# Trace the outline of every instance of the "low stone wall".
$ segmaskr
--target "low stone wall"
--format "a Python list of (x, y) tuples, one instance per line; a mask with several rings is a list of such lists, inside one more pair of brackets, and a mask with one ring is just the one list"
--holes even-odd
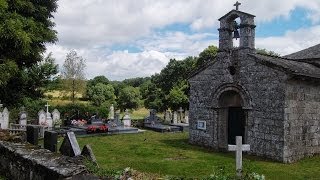
[(38, 148), (30, 144), (24, 143), (15, 143), (3, 141), (0, 141), (0, 173), (10, 179), (17, 179), (21, 180), (28, 179), (32, 180), (49, 179), (68, 179), (74, 176), (79, 175), (86, 174), (87, 172), (86, 167), (83, 165), (81, 156), (74, 158), (64, 156), (58, 153), (53, 153), (48, 150)]

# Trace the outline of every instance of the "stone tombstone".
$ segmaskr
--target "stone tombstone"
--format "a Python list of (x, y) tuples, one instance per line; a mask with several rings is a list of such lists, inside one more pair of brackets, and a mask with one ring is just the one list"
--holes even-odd
[(38, 145), (39, 127), (33, 126), (27, 126), (26, 130), (27, 129), (26, 133), (27, 135), (27, 142), (28, 142), (34, 145)]
[(82, 150), (81, 153), (81, 155), (85, 157), (89, 160), (93, 162), (94, 164), (98, 166), (96, 158), (92, 150), (90, 145), (85, 145)]
[(57, 132), (51, 131), (45, 131), (44, 134), (44, 148), (50, 150), (52, 152), (56, 152), (57, 150), (57, 144), (58, 136)]
[(65, 137), (61, 145), (59, 150), (61, 154), (72, 157), (77, 156), (81, 154), (81, 151), (75, 135), (74, 132), (67, 132)]
[(131, 125), (131, 118), (129, 114), (129, 112), (126, 108), (125, 112), (125, 116), (123, 118), (123, 125), (126, 127), (130, 127)]
[(52, 113), (52, 119), (54, 123), (55, 121), (60, 119), (60, 112), (56, 109), (54, 109)]
[(8, 129), (9, 125), (9, 112), (7, 108), (4, 108), (3, 112), (2, 113), (1, 130), (2, 129)]
[(189, 124), (189, 111), (186, 110), (185, 112), (185, 116), (184, 121), (186, 124)]
[(22, 107), (20, 112), (19, 115), (19, 124), (22, 125), (27, 125), (27, 112), (25, 111), (25, 107)]
[(49, 108), (50, 104), (49, 106), (48, 101), (46, 105), (45, 104), (46, 110), (46, 122), (49, 128), (50, 126), (50, 128), (53, 127), (53, 121), (51, 115), (51, 113), (49, 112)]
[(181, 106), (178, 111), (179, 112), (178, 119), (178, 123), (181, 123), (183, 119), (183, 113), (184, 111)]
[(118, 126), (122, 125), (120, 118), (120, 112), (118, 109), (115, 113), (115, 122), (114, 123)]
[(166, 110), (165, 115), (165, 122), (167, 123), (171, 123), (171, 112), (168, 110)]
[(45, 111), (41, 109), (38, 113), (38, 123), (39, 125), (48, 126), (48, 124), (46, 120), (46, 115)]
[(108, 119), (113, 120), (115, 118), (114, 115), (115, 117), (114, 112), (114, 107), (112, 103), (111, 106), (109, 110), (109, 115)]
[(177, 112), (175, 111), (174, 110), (173, 117), (173, 124), (177, 124), (178, 122)]

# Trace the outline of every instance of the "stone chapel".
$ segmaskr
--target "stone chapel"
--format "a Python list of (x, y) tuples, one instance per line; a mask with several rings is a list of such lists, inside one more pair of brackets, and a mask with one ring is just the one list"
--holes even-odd
[[(189, 143), (224, 151), (227, 149), (227, 144), (235, 144), (235, 136), (243, 136), (243, 143), (249, 144), (251, 148), (250, 154), (261, 156), (288, 163), (296, 161), (306, 156), (320, 153), (320, 44), (315, 46), (283, 57), (270, 56), (256, 53), (255, 46), (255, 30), (254, 15), (237, 10), (233, 10), (219, 19), (220, 23), (219, 34), (219, 51), (216, 57), (189, 77), (190, 89), (190, 134)], [(232, 41), (234, 36), (240, 37), (239, 46), (235, 48)], [(240, 24), (235, 23), (236, 18), (240, 18)], [(234, 31), (239, 30), (239, 35)]]

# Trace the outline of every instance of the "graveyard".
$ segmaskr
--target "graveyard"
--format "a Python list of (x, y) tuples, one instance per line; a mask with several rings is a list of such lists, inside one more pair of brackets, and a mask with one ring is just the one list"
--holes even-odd
[[(320, 45), (319, 22), (320, 2), (312, 0), (311, 5), (296, 1), (285, 9), (284, 4), (278, 5), (286, 12), (268, 13), (274, 10), (275, 4), (254, 4), (247, 2), (201, 2), (160, 1), (156, 3), (152, 1), (128, 4), (124, 1), (110, 3), (106, 1), (79, 2), (77, 8), (72, 8), (64, 1), (53, 0), (49, 2), (0, 0), (0, 179), (115, 179), (119, 180), (148, 179), (216, 179), (220, 180), (311, 179), (320, 179)], [(268, 9), (267, 14), (261, 7)], [(295, 37), (307, 38), (302, 40)]]

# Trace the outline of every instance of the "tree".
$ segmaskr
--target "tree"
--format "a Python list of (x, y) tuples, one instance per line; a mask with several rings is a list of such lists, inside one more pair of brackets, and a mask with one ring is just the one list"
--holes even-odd
[(154, 109), (158, 111), (158, 112), (162, 112), (167, 109), (165, 95), (161, 89), (155, 86), (157, 85), (153, 83), (150, 80), (140, 86), (140, 91), (144, 100), (144, 106), (149, 109)]
[(210, 45), (199, 54), (199, 58), (198, 58), (196, 63), (196, 67), (200, 67), (209, 62), (209, 61), (213, 61), (216, 56), (217, 52), (218, 52), (218, 48), (216, 46), (212, 45)]
[(275, 56), (280, 57), (281, 55), (273, 51), (269, 51), (265, 49), (257, 48), (256, 51), (258, 54), (268, 55), (271, 56)]
[(184, 109), (188, 108), (188, 97), (186, 93), (186, 89), (187, 90), (189, 86), (188, 85), (184, 80), (180, 85), (174, 86), (170, 91), (170, 92), (167, 97), (168, 105), (169, 106), (171, 110), (177, 110), (180, 108), (178, 107), (183, 107)]
[(106, 85), (110, 83), (110, 82), (105, 76), (101, 75), (102, 76), (97, 76), (87, 82), (87, 87), (92, 86), (94, 86), (98, 84), (99, 83), (105, 84)]
[(84, 72), (86, 65), (85, 66), (85, 61), (82, 57), (77, 55), (76, 51), (72, 50), (67, 55), (64, 64), (63, 63), (62, 75), (64, 79), (65, 91), (71, 93), (71, 99), (73, 104), (74, 104), (75, 98), (75, 94), (77, 93), (81, 93), (85, 86), (85, 76)]
[(0, 82), (0, 94), (3, 96), (2, 99), (7, 105), (15, 105), (18, 103), (23, 103), (23, 98), (28, 96), (28, 94), (32, 94), (34, 98), (39, 98), (43, 95), (36, 97), (32, 92), (37, 89), (42, 87), (28, 87), (25, 81), (29, 76), (26, 72), (34, 71), (29, 69), (39, 62), (43, 60), (42, 53), (46, 50), (45, 45), (48, 43), (54, 43), (57, 39), (56, 32), (54, 29), (53, 14), (57, 8), (57, 0), (37, 1), (28, 1), (18, 0), (14, 1), (4, 0), (0, 0)]
[(99, 83), (93, 86), (89, 87), (88, 86), (87, 92), (88, 92), (87, 94), (89, 98), (93, 103), (96, 106), (101, 106), (103, 103), (114, 104), (115, 102), (114, 88), (109, 83), (108, 85), (101, 83)]
[(139, 90), (140, 89), (130, 86), (128, 86), (120, 90), (118, 100), (118, 105), (120, 109), (120, 110), (131, 109), (135, 109), (139, 107), (139, 105), (141, 97)]

